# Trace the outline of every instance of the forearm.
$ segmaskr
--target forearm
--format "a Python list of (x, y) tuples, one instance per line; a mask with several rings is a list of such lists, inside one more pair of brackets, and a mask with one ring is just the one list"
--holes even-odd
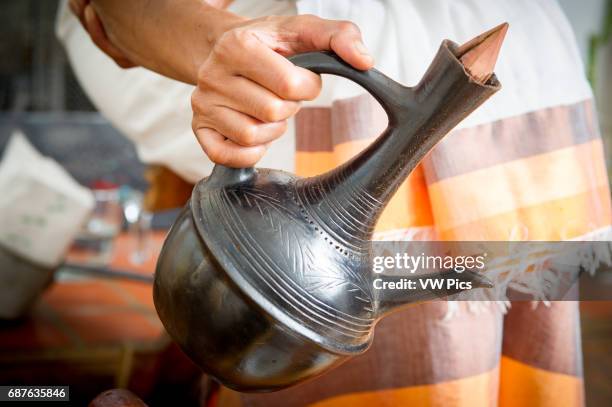
[[(196, 85), (190, 102), (194, 112), (192, 127), (205, 153), (216, 163), (238, 168), (253, 166), (264, 154), (268, 145), (285, 132), (288, 119), (298, 111), (301, 101), (315, 99), (321, 88), (321, 77), (311, 71), (294, 65), (285, 57), (301, 53), (326, 50), (334, 52), (347, 63), (359, 70), (367, 70), (373, 66), (373, 60), (363, 45), (359, 28), (350, 22), (323, 19), (313, 15), (281, 16), (270, 16), (248, 20), (221, 9), (230, 0), (70, 0), (70, 7), (79, 18), (95, 44), (119, 66), (125, 68), (139, 65), (167, 76)], [(216, 8), (207, 3), (217, 4)]]
[(207, 57), (217, 37), (233, 25), (240, 23), (244, 19), (229, 12), (212, 7), (202, 0), (92, 0), (92, 5), (103, 25), (109, 40), (127, 56), (134, 63), (175, 79), (192, 84), (196, 83), (198, 68)]

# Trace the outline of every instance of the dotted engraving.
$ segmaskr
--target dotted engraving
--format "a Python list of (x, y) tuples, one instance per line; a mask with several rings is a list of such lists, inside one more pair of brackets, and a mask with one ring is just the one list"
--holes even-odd
[[(203, 204), (211, 210), (203, 211), (205, 217), (221, 225), (239, 250), (234, 250), (230, 247), (223, 249), (226, 255), (233, 258), (235, 263), (249, 268), (243, 274), (257, 277), (259, 282), (265, 284), (273, 294), (295, 312), (313, 321), (348, 336), (359, 338), (368, 333), (374, 321), (373, 298), (367, 278), (339, 262), (334, 267), (322, 268), (311, 245), (312, 240), (307, 238), (313, 230), (321, 235), (322, 231), (308, 215), (304, 207), (296, 203), (295, 211), (283, 204), (280, 199), (263, 190), (243, 186), (239, 188), (230, 188), (209, 192), (205, 198), (208, 202)], [(362, 312), (357, 315), (351, 315), (323, 301), (324, 293), (341, 288), (361, 305)], [(255, 238), (250, 231), (252, 224), (247, 225), (239, 210), (257, 210), (261, 220), (261, 227), (266, 229), (271, 235), (270, 241), (262, 241), (261, 237)], [(324, 239), (339, 253), (346, 255), (348, 252), (338, 243), (324, 235)], [(271, 248), (268, 243), (282, 240), (282, 246)], [(296, 202), (292, 195), (292, 203)]]
[[(338, 247), (348, 252), (363, 253), (367, 248), (374, 230), (376, 215), (381, 212), (385, 204), (373, 196), (362, 186), (354, 183), (350, 184), (342, 182), (344, 177), (343, 171), (335, 171), (325, 178), (313, 182), (308, 179), (298, 181), (296, 188), (297, 203), (302, 209), (307, 208), (304, 213), (327, 234), (329, 238), (335, 240), (331, 244), (338, 243)], [(341, 202), (335, 196), (344, 196), (349, 197)], [(335, 194), (325, 193), (333, 189), (339, 193)]]

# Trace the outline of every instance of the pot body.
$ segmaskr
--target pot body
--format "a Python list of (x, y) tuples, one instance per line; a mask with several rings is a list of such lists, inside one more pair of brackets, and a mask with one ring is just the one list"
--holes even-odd
[(332, 352), (283, 325), (252, 300), (237, 286), (216, 261), (196, 230), (191, 209), (188, 204), (175, 223), (165, 241), (155, 275), (154, 298), (156, 309), (167, 331), (189, 357), (205, 371), (227, 386), (239, 391), (273, 391), (318, 375), (348, 358), (350, 356)]

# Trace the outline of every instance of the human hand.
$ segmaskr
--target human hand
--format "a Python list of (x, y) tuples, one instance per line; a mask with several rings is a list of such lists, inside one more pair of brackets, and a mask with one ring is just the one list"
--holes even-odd
[(239, 23), (224, 32), (217, 38), (212, 40), (211, 51), (198, 69), (197, 86), (192, 95), (193, 120), (192, 128), (203, 150), (213, 162), (232, 167), (250, 167), (261, 159), (270, 143), (285, 132), (288, 118), (298, 111), (300, 101), (314, 99), (321, 90), (321, 79), (317, 74), (292, 64), (285, 56), (316, 50), (332, 50), (353, 67), (362, 70), (370, 69), (374, 63), (362, 43), (359, 29), (351, 22), (328, 20), (309, 15), (301, 15), (289, 17), (266, 17)]

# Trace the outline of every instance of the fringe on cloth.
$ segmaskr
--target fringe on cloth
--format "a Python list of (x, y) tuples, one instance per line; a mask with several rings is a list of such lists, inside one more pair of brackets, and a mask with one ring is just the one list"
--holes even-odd
[[(462, 295), (469, 296), (472, 300), (465, 301), (468, 312), (479, 313), (485, 311), (498, 311), (505, 314), (512, 305), (507, 296), (508, 290), (513, 290), (533, 298), (532, 304), (535, 309), (540, 303), (550, 307), (549, 298), (553, 297), (560, 284), (570, 286), (578, 276), (580, 268), (593, 276), (601, 265), (612, 266), (612, 226), (607, 226), (568, 241), (598, 241), (598, 245), (585, 245), (578, 251), (563, 255), (555, 245), (535, 245), (531, 247), (523, 241), (508, 241), (508, 252), (514, 261), (509, 262), (506, 257), (493, 260), (487, 264), (486, 277), (493, 282), (494, 288), (459, 294), (455, 297), (460, 299)], [(435, 229), (428, 227), (422, 227), (374, 234), (376, 241), (417, 241), (435, 240)], [(456, 300), (447, 301), (448, 308), (443, 320), (450, 320), (462, 309)], [(556, 267), (555, 258), (563, 258), (563, 267)]]

